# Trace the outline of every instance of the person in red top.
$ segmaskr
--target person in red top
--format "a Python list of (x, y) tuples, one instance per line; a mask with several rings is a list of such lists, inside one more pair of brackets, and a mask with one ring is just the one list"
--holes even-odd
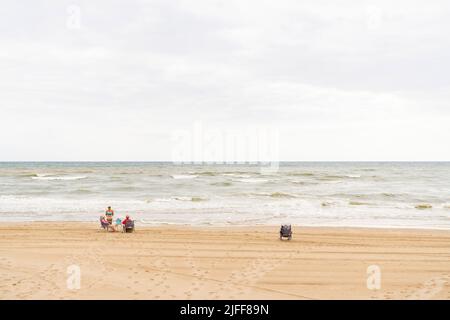
[(131, 220), (129, 215), (126, 215), (126, 217), (122, 222), (123, 227), (125, 230), (126, 223)]

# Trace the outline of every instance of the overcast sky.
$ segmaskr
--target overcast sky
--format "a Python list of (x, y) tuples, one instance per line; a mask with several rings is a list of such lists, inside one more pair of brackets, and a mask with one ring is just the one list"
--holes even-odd
[[(266, 141), (260, 130), (268, 130), (277, 134), (278, 160), (450, 160), (450, 1), (297, 1), (194, 0), (188, 1), (91, 1), (45, 1), (3, 0), (0, 10), (0, 160), (171, 160), (175, 149), (180, 147), (179, 132), (194, 133), (200, 125), (205, 141), (211, 135), (226, 137), (231, 134), (245, 137), (256, 134), (260, 144)], [(221, 144), (220, 139), (212, 140), (214, 145)]]

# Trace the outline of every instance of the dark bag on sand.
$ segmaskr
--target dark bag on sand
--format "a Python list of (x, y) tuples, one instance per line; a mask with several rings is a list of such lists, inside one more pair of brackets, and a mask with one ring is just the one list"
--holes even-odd
[(281, 241), (283, 237), (287, 237), (289, 241), (290, 240), (292, 239), (292, 230), (291, 225), (282, 225), (280, 231), (280, 239)]

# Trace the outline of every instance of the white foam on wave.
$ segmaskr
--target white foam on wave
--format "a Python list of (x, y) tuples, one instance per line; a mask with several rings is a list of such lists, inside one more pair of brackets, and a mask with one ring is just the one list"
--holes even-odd
[(168, 198), (157, 198), (153, 200), (149, 200), (146, 202), (153, 202), (151, 201), (158, 202), (169, 202), (173, 200), (174, 199)]
[(235, 177), (242, 178), (249, 178), (252, 176), (248, 174), (229, 173), (225, 173), (221, 175), (224, 176)]
[(192, 197), (182, 196), (178, 197), (174, 197), (174, 200), (185, 201), (191, 201), (192, 199)]
[(185, 175), (179, 174), (181, 175), (172, 175), (170, 176), (174, 179), (194, 179), (198, 177), (198, 175), (194, 175), (188, 174), (190, 175)]
[(50, 180), (48, 181), (55, 180), (69, 180), (67, 181), (74, 180), (78, 180), (87, 178), (87, 176), (60, 176), (42, 175), (38, 174), (37, 176), (31, 177), (31, 179), (36, 180)]
[(238, 181), (248, 183), (264, 183), (270, 181), (266, 179), (247, 178), (245, 179), (239, 179), (235, 180)]
[(354, 174), (350, 174), (346, 175), (346, 177), (351, 178), (360, 178), (361, 176), (362, 175)]

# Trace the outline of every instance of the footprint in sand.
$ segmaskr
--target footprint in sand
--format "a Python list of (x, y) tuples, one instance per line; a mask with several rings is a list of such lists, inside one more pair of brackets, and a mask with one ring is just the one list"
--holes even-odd
[(194, 255), (189, 245), (187, 245), (187, 250), (188, 254), (186, 258), (189, 266), (190, 272), (192, 276), (192, 280), (189, 286), (191, 290), (186, 292), (186, 293), (190, 298), (193, 294), (192, 290), (193, 291), (197, 293), (196, 294), (203, 292), (205, 290), (202, 290), (205, 284), (206, 280), (206, 275), (209, 273), (205, 270), (203, 270), (196, 264)]
[[(231, 272), (230, 276), (221, 283), (220, 288), (222, 293), (225, 292), (229, 293), (229, 298), (234, 299), (237, 295), (240, 299), (257, 288), (255, 288), (260, 280), (268, 273), (279, 266), (278, 260), (283, 259), (289, 259), (293, 258), (293, 254), (291, 253), (287, 256), (283, 253), (281, 257), (275, 256), (270, 259), (267, 258), (254, 260), (250, 261), (248, 265), (241, 270)], [(218, 292), (214, 296), (215, 300), (221, 297)]]
[(447, 274), (441, 276), (430, 279), (424, 282), (419, 286), (416, 287), (416, 290), (410, 292), (407, 296), (408, 299), (419, 300), (427, 300), (435, 298), (439, 293), (441, 293), (444, 287), (448, 285), (450, 278)]
[(167, 263), (159, 250), (155, 250), (151, 249), (145, 251), (141, 249), (136, 251), (136, 257), (141, 260), (149, 256), (160, 257), (150, 262), (146, 261), (146, 263), (141, 262), (137, 265), (142, 269), (147, 268), (144, 273), (136, 271), (136, 274), (141, 273), (141, 279), (139, 282), (147, 284), (139, 291), (143, 295), (147, 296), (147, 294), (154, 291), (154, 288), (160, 288), (166, 285), (163, 290), (158, 289), (158, 292), (163, 293), (167, 293), (167, 289), (170, 288), (167, 282), (167, 275), (168, 263)]

